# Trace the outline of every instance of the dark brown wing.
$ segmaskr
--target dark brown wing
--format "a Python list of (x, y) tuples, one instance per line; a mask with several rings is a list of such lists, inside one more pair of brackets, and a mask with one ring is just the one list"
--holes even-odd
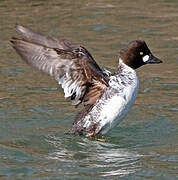
[(79, 46), (70, 42), (66, 40), (61, 40), (48, 36), (43, 35), (30, 29), (23, 26), (17, 24), (16, 27), (17, 32), (18, 32), (22, 39), (32, 43), (38, 44), (48, 47), (62, 49), (66, 49), (64, 50), (74, 48), (80, 47)]
[(28, 29), (18, 25), (17, 28), (23, 39), (12, 38), (11, 42), (12, 42), (14, 48), (26, 63), (42, 71), (47, 73), (55, 78), (61, 85), (64, 91), (65, 97), (71, 97), (72, 104), (77, 105), (83, 102), (86, 104), (94, 104), (104, 91), (108, 86), (107, 80), (105, 76), (100, 68), (96, 63), (88, 51), (84, 48), (80, 46), (75, 46), (70, 43), (70, 46), (65, 44), (64, 41), (59, 40), (36, 33)]

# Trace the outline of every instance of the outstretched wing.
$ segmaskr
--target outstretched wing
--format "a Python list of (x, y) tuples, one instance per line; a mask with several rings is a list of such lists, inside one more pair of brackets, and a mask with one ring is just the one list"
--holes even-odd
[(26, 63), (42, 71), (47, 73), (55, 78), (61, 85), (64, 91), (65, 97), (70, 97), (73, 105), (79, 105), (82, 101), (85, 105), (88, 104), (94, 104), (98, 98), (102, 95), (103, 91), (108, 87), (108, 84), (106, 76), (99, 67), (94, 60), (89, 52), (83, 47), (76, 45), (64, 40), (59, 40), (48, 36), (44, 36), (40, 34), (21, 26), (17, 25), (16, 27), (18, 32), (20, 33), (22, 39), (12, 38), (11, 42), (14, 48)]
[(69, 42), (71, 41), (65, 40), (61, 40), (50, 36), (46, 36), (32, 30), (23, 26), (16, 24), (15, 29), (16, 27), (17, 32), (18, 32), (22, 39), (35, 44), (40, 44), (40, 45), (52, 48), (56, 48), (60, 49), (67, 50), (80, 47), (79, 45)]

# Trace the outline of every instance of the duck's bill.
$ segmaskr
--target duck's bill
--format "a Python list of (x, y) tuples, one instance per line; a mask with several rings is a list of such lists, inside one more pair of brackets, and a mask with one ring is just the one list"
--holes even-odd
[(146, 62), (147, 63), (153, 64), (156, 63), (162, 63), (162, 60), (159, 59), (151, 54), (150, 53), (149, 58)]

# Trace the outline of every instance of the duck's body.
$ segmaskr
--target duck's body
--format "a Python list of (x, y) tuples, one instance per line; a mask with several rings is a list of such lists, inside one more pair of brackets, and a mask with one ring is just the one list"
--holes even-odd
[(119, 68), (120, 66), (120, 71), (115, 73), (114, 75), (110, 75), (109, 77), (109, 81), (108, 82), (109, 86), (103, 93), (100, 99), (98, 99), (96, 103), (93, 107), (88, 110), (87, 114), (84, 113), (78, 118), (74, 122), (72, 129), (71, 128), (70, 133), (80, 133), (85, 135), (88, 136), (99, 134), (103, 134), (107, 133), (110, 129), (117, 125), (123, 119), (130, 109), (134, 102), (135, 101), (138, 90), (139, 85), (139, 81), (137, 76), (136, 71), (126, 65), (120, 59)]
[(11, 42), (19, 55), (30, 65), (54, 77), (62, 87), (66, 98), (70, 97), (72, 104), (77, 106), (82, 102), (84, 104), (84, 108), (77, 115), (69, 133), (76, 134), (81, 134), (87, 136), (93, 136), (99, 134), (104, 134), (106, 133), (120, 122), (128, 112), (135, 100), (138, 91), (139, 81), (135, 69), (145, 64), (152, 63), (159, 63), (162, 61), (154, 57), (144, 41), (138, 40), (131, 42), (125, 49), (121, 50), (119, 57), (119, 63), (116, 72), (112, 74), (106, 70), (102, 70), (97, 64), (89, 52), (84, 47), (76, 45), (64, 40), (60, 40), (39, 34), (22, 26), (17, 25), (16, 28), (23, 39), (12, 38)]

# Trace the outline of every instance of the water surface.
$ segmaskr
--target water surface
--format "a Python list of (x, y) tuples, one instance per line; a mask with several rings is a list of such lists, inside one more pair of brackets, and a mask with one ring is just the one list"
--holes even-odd
[[(132, 1), (127, 0), (109, 1), (105, 0), (89, 1), (42, 1), (26, 0), (10, 1), (0, 1), (0, 52), (1, 56), (0, 75), (0, 179), (18, 180), (22, 179), (39, 180), (72, 179), (137, 179), (174, 180), (178, 178), (178, 122), (178, 60), (177, 56), (178, 46), (178, 1), (154, 0), (145, 1), (138, 0)], [(9, 39), (13, 36), (17, 36), (14, 29), (14, 23), (19, 23), (46, 34), (67, 39), (85, 46), (101, 66), (114, 71), (117, 65), (118, 51), (133, 39), (143, 39), (148, 43), (154, 54), (164, 61), (164, 64), (144, 66), (137, 70), (140, 80), (140, 88), (135, 104), (124, 121), (105, 136), (105, 143), (78, 136), (68, 136), (63, 134), (70, 128), (76, 114), (79, 110), (71, 106), (69, 101), (64, 100), (62, 91), (55, 81), (50, 77), (33, 69), (25, 64), (9, 45)]]

